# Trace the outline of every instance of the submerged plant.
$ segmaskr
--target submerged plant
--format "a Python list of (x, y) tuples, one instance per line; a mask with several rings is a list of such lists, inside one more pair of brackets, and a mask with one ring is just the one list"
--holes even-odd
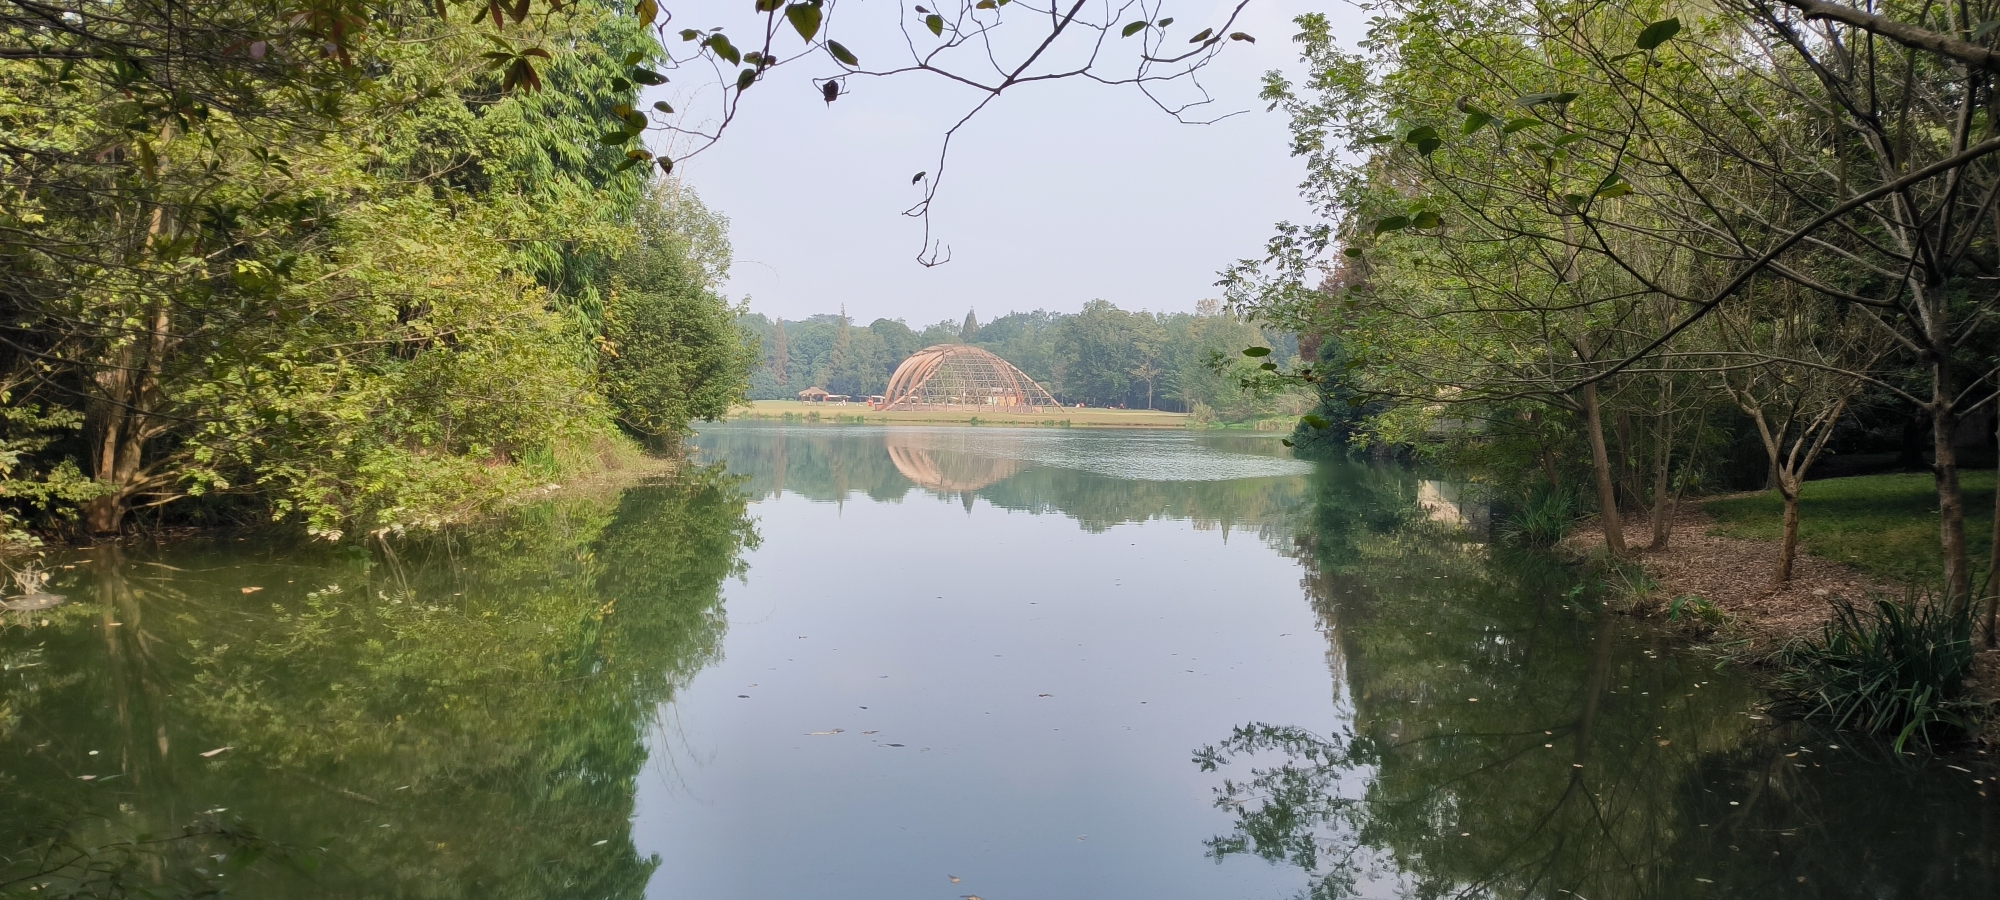
[(1966, 730), (1977, 703), (1964, 697), (1964, 683), (1973, 666), (1972, 617), (1968, 606), (1912, 597), (1900, 602), (1878, 597), (1866, 608), (1837, 602), (1834, 616), (1816, 637), (1808, 637), (1785, 648), (1779, 656), (1787, 671), (1779, 677), (1780, 710), (1804, 718), (1824, 718), (1836, 727), (1892, 736), (1898, 753), (1913, 738), (1930, 747), (1934, 732)]

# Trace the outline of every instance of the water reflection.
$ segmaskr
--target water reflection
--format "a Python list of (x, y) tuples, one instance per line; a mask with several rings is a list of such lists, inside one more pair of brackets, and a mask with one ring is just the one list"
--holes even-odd
[(1276, 722), (1248, 724), (1196, 752), (1196, 765), (1225, 776), (1214, 803), (1234, 824), (1208, 843), (1215, 859), (1249, 854), (1311, 873), (1307, 897), (1338, 897), (1989, 897), (2000, 893), (2000, 827), (1974, 776), (1943, 761), (1919, 763), (1764, 718), (1760, 695), (1746, 681), (1618, 616), (1598, 612), (1565, 571), (1540, 558), (1509, 554), (1462, 539), (1469, 521), (1423, 483), (1399, 516), (1401, 493), (1392, 480), (1317, 483), (1313, 519), (1298, 531), (1308, 597), (1333, 643), (1353, 717), (1328, 733)]
[(718, 653), (724, 627), (719, 587), (753, 537), (741, 498), (727, 481), (701, 474), (606, 500), (579, 499), (533, 506), (488, 527), (368, 552), (213, 540), (154, 552), (102, 547), (68, 561), (57, 578), (77, 602), (31, 615), (12, 614), (0, 636), (0, 892), (8, 896), (203, 895), (226, 888), (242, 896), (639, 897), (658, 862), (634, 850), (628, 822), (654, 710)]
[(817, 502), (843, 502), (852, 497), (898, 503), (914, 491), (955, 501), (969, 509), (975, 499), (1009, 510), (1065, 515), (1093, 533), (1121, 524), (1157, 520), (1188, 520), (1210, 530), (1250, 529), (1280, 541), (1302, 500), (1305, 477), (1314, 467), (1293, 458), (1274, 435), (1053, 429), (835, 426), (806, 427), (755, 423), (730, 423), (705, 429), (693, 442), (704, 459), (726, 462), (731, 472), (743, 475), (754, 500), (794, 495)]
[(533, 504), (485, 527), (360, 549), (218, 540), (123, 552), (113, 546), (51, 560), (60, 606), (0, 613), (0, 896), (60, 896), (569, 897), (1278, 897), (1986, 897), (2000, 894), (2000, 826), (1975, 772), (1904, 760), (1765, 721), (1747, 681), (1629, 621), (1603, 615), (1566, 569), (1486, 543), (1483, 507), (1452, 484), (1393, 468), (1330, 464), (1306, 471), (1267, 436), (726, 425), (700, 435), (702, 453), (727, 465), (621, 495)]

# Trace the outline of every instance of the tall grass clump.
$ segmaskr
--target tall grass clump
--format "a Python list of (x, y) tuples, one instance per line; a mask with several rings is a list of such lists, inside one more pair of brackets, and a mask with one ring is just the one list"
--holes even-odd
[(1820, 718), (1839, 728), (1893, 736), (1897, 753), (1913, 738), (1930, 747), (1935, 734), (1968, 731), (1977, 704), (1964, 696), (1964, 685), (1974, 661), (1970, 607), (1917, 598), (1913, 594), (1901, 602), (1879, 597), (1863, 608), (1842, 601), (1819, 635), (1795, 642), (1779, 653), (1786, 672), (1778, 678), (1779, 711), (1804, 718)]
[(1505, 517), (1500, 529), (1502, 539), (1512, 544), (1531, 547), (1549, 547), (1562, 540), (1582, 517), (1585, 499), (1576, 491), (1565, 486), (1536, 489), (1517, 502), (1509, 515)]

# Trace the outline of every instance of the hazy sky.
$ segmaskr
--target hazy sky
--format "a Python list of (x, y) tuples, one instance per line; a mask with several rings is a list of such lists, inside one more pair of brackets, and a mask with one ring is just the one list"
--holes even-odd
[[(923, 244), (921, 224), (899, 214), (920, 196), (911, 175), (935, 168), (940, 135), (977, 98), (927, 73), (850, 81), (850, 93), (828, 107), (805, 77), (833, 69), (815, 62), (778, 70), (751, 90), (722, 143), (679, 169), (709, 205), (729, 217), (736, 261), (728, 292), (766, 315), (795, 319), (844, 307), (855, 319), (902, 318), (914, 325), (961, 317), (972, 307), (984, 321), (1012, 310), (1074, 311), (1091, 298), (1157, 311), (1192, 310), (1200, 299), (1217, 296), (1216, 273), (1237, 258), (1257, 255), (1275, 222), (1308, 215), (1296, 191), (1304, 167), (1289, 155), (1285, 116), (1265, 111), (1256, 96), (1263, 71), (1298, 69), (1291, 17), (1319, 8), (1356, 36), (1363, 14), (1334, 0), (1253, 0), (1237, 27), (1258, 37), (1255, 44), (1236, 42), (1204, 76), (1218, 111), (1246, 110), (1245, 114), (1205, 127), (1178, 124), (1133, 89), (1070, 80), (1011, 89), (958, 134), (933, 219), (933, 235), (950, 246), (951, 262), (928, 269), (913, 261)], [(849, 18), (835, 34), (871, 65), (907, 59), (907, 50), (880, 39), (894, 35), (894, 2), (869, 0), (840, 8)], [(1207, 0), (1165, 0), (1180, 36), (1221, 21), (1231, 4)], [(689, 71), (668, 88), (678, 109), (700, 108), (681, 92), (696, 79)], [(752, 30), (736, 21), (696, 22), (685, 16), (674, 27), (726, 24), (741, 40)], [(877, 35), (873, 45), (849, 39)]]

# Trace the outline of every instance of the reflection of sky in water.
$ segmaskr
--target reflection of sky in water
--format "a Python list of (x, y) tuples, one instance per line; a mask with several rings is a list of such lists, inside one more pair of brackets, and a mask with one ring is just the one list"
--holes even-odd
[[(1287, 457), (1250, 454), (1218, 448), (1190, 433), (1137, 432), (1128, 430), (1088, 432), (1011, 429), (926, 428), (908, 430), (901, 438), (934, 450), (949, 451), (1142, 481), (1210, 481), (1302, 475), (1312, 472), (1311, 463)], [(1238, 438), (1278, 448), (1276, 439)]]

